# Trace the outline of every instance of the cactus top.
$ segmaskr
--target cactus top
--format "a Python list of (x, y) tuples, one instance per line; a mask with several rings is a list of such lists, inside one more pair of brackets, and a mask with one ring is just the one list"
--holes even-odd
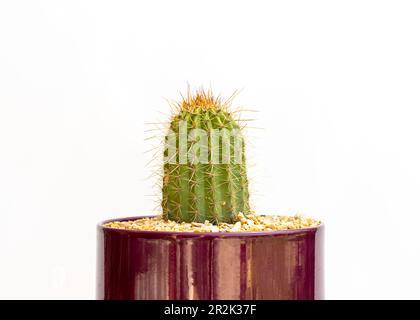
[(175, 104), (178, 106), (179, 110), (191, 112), (196, 112), (196, 109), (217, 110), (225, 110), (227, 111), (231, 104), (233, 98), (235, 94), (228, 99), (224, 100), (219, 96), (215, 97), (211, 91), (201, 90), (192, 95), (189, 90), (187, 94), (182, 100), (182, 101)]
[(229, 109), (233, 97), (223, 100), (219, 97), (215, 97), (209, 92), (199, 91), (194, 95), (188, 94), (181, 102), (177, 103), (177, 111), (172, 118), (169, 131), (165, 138), (165, 159), (162, 192), (162, 209), (164, 218), (181, 222), (203, 222), (207, 220), (213, 223), (234, 223), (239, 212), (246, 214), (249, 212), (249, 197), (244, 148), (241, 128), (238, 121), (233, 117)]

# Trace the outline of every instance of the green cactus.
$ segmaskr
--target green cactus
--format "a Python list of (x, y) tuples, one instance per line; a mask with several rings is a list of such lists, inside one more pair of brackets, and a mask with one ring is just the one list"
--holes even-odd
[(246, 214), (250, 211), (247, 173), (246, 169), (243, 138), (241, 126), (229, 110), (231, 99), (224, 101), (213, 96), (211, 92), (198, 91), (193, 97), (189, 93), (182, 102), (177, 104), (177, 110), (171, 120), (170, 129), (165, 138), (166, 145), (164, 155), (165, 159), (162, 192), (162, 212), (164, 218), (181, 222), (203, 222), (207, 220), (214, 224), (235, 222), (238, 212)]

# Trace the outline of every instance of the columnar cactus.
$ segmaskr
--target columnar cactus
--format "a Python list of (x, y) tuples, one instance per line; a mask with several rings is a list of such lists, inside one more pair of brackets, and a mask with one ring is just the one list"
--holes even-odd
[(231, 99), (224, 101), (213, 96), (211, 92), (198, 91), (194, 96), (189, 94), (177, 106), (177, 110), (171, 119), (169, 131), (165, 137), (164, 168), (162, 192), (162, 209), (164, 218), (181, 222), (203, 222), (207, 220), (214, 224), (235, 222), (237, 214), (241, 212), (245, 214), (250, 210), (249, 202), (248, 181), (246, 168), (242, 130), (238, 121), (229, 110)]

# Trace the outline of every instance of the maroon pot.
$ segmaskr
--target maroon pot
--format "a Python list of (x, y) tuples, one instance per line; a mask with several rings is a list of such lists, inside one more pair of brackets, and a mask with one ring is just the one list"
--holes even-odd
[[(139, 231), (104, 228), (102, 224), (111, 221), (105, 221), (98, 226), (97, 299), (200, 299), (204, 300), (221, 299), (323, 299), (323, 241), (324, 229), (323, 225), (313, 228), (283, 231), (238, 233), (206, 233)], [(132, 217), (117, 220), (134, 220), (140, 217)]]

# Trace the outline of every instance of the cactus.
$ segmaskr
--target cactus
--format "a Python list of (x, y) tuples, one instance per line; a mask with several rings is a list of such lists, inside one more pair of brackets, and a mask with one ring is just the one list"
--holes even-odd
[(250, 211), (248, 185), (242, 129), (238, 121), (230, 110), (231, 98), (223, 100), (219, 97), (214, 97), (211, 91), (207, 92), (200, 90), (194, 95), (188, 94), (181, 102), (176, 104), (176, 111), (171, 120), (169, 132), (165, 137), (164, 166), (162, 190), (162, 213), (164, 218), (180, 222), (203, 222), (207, 220), (214, 224), (236, 222), (239, 211), (246, 214)]

